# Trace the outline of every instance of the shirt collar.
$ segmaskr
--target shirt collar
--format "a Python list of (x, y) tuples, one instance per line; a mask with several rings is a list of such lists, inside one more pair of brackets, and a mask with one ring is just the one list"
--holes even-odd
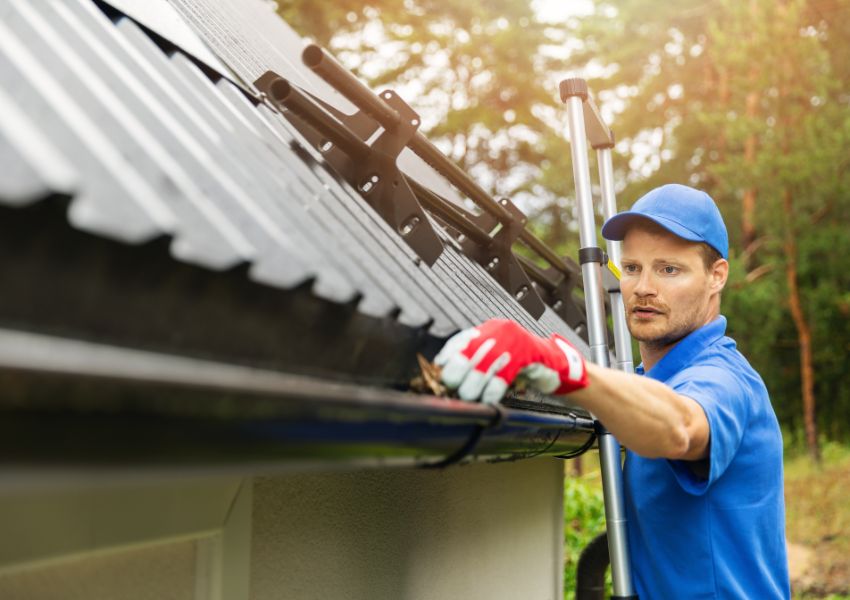
[(641, 363), (636, 369), (637, 374), (646, 375), (663, 383), (683, 368), (691, 363), (699, 353), (725, 335), (727, 321), (724, 316), (720, 315), (714, 320), (690, 333), (678, 342), (666, 355), (646, 373)]

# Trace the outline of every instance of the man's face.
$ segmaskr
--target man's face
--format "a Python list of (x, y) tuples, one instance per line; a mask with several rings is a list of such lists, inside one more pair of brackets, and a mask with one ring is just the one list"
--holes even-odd
[(627, 231), (623, 244), (621, 288), (625, 304), (628, 327), (633, 337), (651, 347), (663, 348), (677, 341), (714, 318), (719, 310), (719, 294), (725, 282), (728, 266), (725, 260), (718, 261), (715, 268), (706, 270), (699, 244), (684, 240), (651, 223), (636, 223)]

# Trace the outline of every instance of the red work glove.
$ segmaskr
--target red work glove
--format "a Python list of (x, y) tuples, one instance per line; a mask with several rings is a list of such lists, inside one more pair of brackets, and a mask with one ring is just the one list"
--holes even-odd
[(480, 400), (487, 403), (498, 403), (518, 376), (527, 380), (530, 386), (544, 393), (564, 394), (586, 387), (588, 383), (584, 359), (578, 350), (560, 336), (554, 335), (548, 339), (542, 339), (510, 320), (488, 320), (477, 327), (464, 330), (449, 339), (435, 358), (435, 363), (442, 368), (441, 381), (451, 389), (459, 388), (459, 397), (464, 400)]

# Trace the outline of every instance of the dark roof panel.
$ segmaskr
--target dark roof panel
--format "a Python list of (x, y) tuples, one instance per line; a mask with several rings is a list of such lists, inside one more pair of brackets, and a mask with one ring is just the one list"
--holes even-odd
[[(232, 80), (236, 79), (232, 72), (219, 60), (215, 56), (206, 45), (167, 0), (146, 0), (142, 2), (135, 0), (107, 0), (107, 4), (111, 5), (120, 12), (127, 15), (150, 31), (166, 40), (171, 40), (186, 53), (201, 63), (207, 68)], [(99, 9), (89, 2), (78, 3), (85, 10), (94, 11)]]
[[(446, 249), (432, 267), (425, 265), (401, 237), (367, 204), (352, 186), (329, 169), (321, 155), (281, 114), (173, 46), (165, 43), (119, 12), (105, 13), (89, 0), (34, 3), (10, 0), (8, 13), (0, 26), (0, 108), (0, 154), (13, 169), (0, 183), (0, 203), (12, 206), (56, 196), (70, 196), (68, 218), (73, 227), (121, 242), (137, 244), (166, 236), (173, 259), (219, 272), (243, 265), (250, 280), (285, 290), (307, 287), (320, 299), (352, 307), (365, 316), (382, 319), (441, 338), (491, 317), (511, 318), (542, 336), (555, 331), (587, 347), (549, 308), (537, 321), (478, 264), (464, 255), (456, 241), (433, 221)], [(202, 0), (172, 0), (174, 5), (203, 35), (225, 65), (246, 81), (273, 67), (333, 98), (339, 108), (352, 108), (345, 100), (299, 63), (301, 40), (260, 2), (244, 2), (245, 11), (235, 16), (233, 3)], [(420, 175), (442, 191), (449, 187), (435, 172)], [(278, 33), (280, 45), (269, 42)]]

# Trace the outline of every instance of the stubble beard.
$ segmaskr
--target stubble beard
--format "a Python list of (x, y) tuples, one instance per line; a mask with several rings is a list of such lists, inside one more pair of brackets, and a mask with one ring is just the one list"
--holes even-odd
[(648, 349), (654, 351), (662, 350), (678, 342), (692, 332), (696, 328), (683, 327), (679, 327), (673, 330), (666, 331), (662, 334), (653, 336), (648, 336), (637, 334), (629, 327), (633, 338), (642, 344)]
[(698, 328), (702, 324), (699, 320), (700, 312), (699, 308), (695, 308), (687, 314), (670, 321), (671, 315), (668, 307), (657, 307), (664, 309), (664, 317), (656, 317), (669, 319), (669, 325), (663, 330), (656, 333), (641, 333), (633, 324), (634, 322), (631, 311), (634, 307), (644, 305), (641, 303), (636, 303), (630, 307), (630, 317), (627, 321), (628, 328), (633, 338), (652, 351), (662, 350), (676, 343)]

